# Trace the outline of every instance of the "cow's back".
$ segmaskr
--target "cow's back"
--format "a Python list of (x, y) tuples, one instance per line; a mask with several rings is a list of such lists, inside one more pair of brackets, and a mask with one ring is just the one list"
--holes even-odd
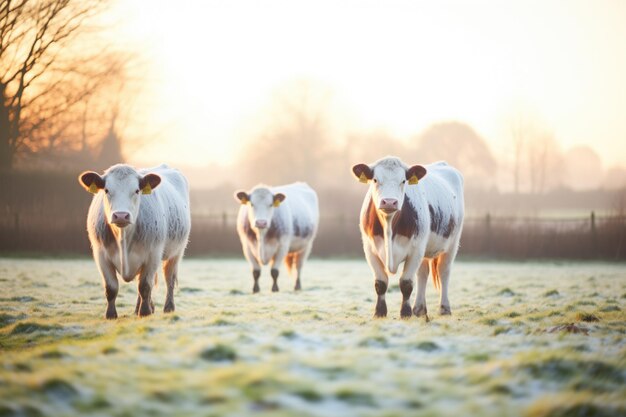
[(186, 178), (178, 170), (170, 168), (165, 164), (160, 166), (148, 169), (143, 169), (139, 171), (141, 175), (152, 173), (158, 174), (161, 178), (161, 182), (150, 195), (143, 196), (138, 217), (138, 221), (145, 236), (137, 236), (143, 240), (165, 240), (164, 258), (168, 257), (168, 252), (179, 250), (180, 245), (186, 246), (191, 227), (190, 209), (188, 185)]
[(463, 190), (464, 182), (462, 174), (456, 169), (444, 162), (433, 163), (425, 166), (427, 173), (425, 177), (419, 181), (418, 185), (407, 187), (407, 196), (416, 208), (423, 204), (426, 209), (429, 205), (433, 208), (439, 208), (445, 212), (453, 214), (462, 220), (464, 212), (464, 201)]
[(288, 196), (281, 205), (285, 205), (287, 210), (277, 210), (277, 212), (289, 213), (292, 218), (293, 223), (295, 227), (300, 227), (313, 228), (316, 232), (319, 221), (319, 207), (317, 195), (313, 189), (308, 184), (301, 182), (297, 182), (292, 184), (275, 187), (271, 189), (274, 194), (280, 192)]

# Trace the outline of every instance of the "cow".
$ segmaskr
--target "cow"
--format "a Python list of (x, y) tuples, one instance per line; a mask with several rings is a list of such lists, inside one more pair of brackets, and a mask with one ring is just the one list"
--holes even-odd
[[(424, 316), (428, 319), (425, 295), (425, 290), (430, 269), (434, 284), (440, 293), (440, 315), (451, 315), (448, 288), (452, 264), (458, 251), (464, 217), (463, 176), (458, 170), (443, 161), (424, 166), (418, 165), (408, 166), (396, 157), (388, 156), (368, 165), (363, 163), (352, 166), (353, 175), (361, 182), (370, 185), (364, 199), (360, 215), (360, 228), (365, 256), (374, 276), (374, 283), (377, 299), (374, 317), (384, 317), (388, 314), (385, 296), (388, 286), (388, 275), (396, 273), (401, 263), (405, 263), (399, 278), (399, 285), (402, 295), (401, 317)], [(418, 285), (417, 294), (413, 309), (411, 310), (410, 297), (414, 287), (414, 278), (417, 274)]]
[(136, 169), (126, 164), (117, 164), (106, 170), (102, 176), (92, 171), (83, 172), (79, 177), (79, 183), (88, 191), (94, 194), (87, 216), (87, 230), (95, 261), (103, 280), (107, 302), (106, 319), (117, 319), (115, 302), (118, 292), (118, 275), (126, 282), (131, 282), (138, 274), (138, 293), (135, 314), (143, 317), (155, 313), (151, 294), (156, 281), (159, 265), (162, 261), (167, 293), (163, 312), (171, 312), (175, 310), (173, 291), (178, 279), (178, 267), (187, 244), (191, 227), (188, 185), (186, 178), (177, 170), (164, 165), (149, 169)]
[(245, 257), (251, 265), (254, 282), (253, 293), (260, 292), (258, 281), (261, 273), (261, 266), (269, 263), (273, 281), (272, 292), (280, 291), (277, 284), (280, 264), (283, 260), (290, 275), (295, 271), (295, 291), (301, 290), (301, 273), (303, 265), (309, 255), (317, 232), (319, 221), (319, 211), (317, 193), (305, 183), (297, 182), (287, 185), (272, 187), (258, 185), (249, 192), (239, 191), (235, 192), (235, 199), (241, 204), (237, 220), (237, 230)]

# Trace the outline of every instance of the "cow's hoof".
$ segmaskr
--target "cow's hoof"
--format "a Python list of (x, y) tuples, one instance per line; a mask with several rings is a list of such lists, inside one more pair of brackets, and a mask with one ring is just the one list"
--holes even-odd
[(412, 313), (411, 306), (408, 304), (404, 304), (401, 308), (400, 316), (404, 319), (408, 319), (408, 318), (412, 317), (413, 311)]
[(382, 318), (387, 316), (387, 306), (385, 301), (378, 301), (376, 305), (376, 307), (374, 317), (378, 318)]
[(448, 306), (441, 305), (440, 308), (440, 314), (443, 315), (451, 315), (451, 308)]
[(150, 315), (153, 314), (154, 310), (152, 305), (151, 304), (151, 303), (142, 302), (140, 307), (139, 310), (139, 314), (137, 314), (141, 317), (145, 317)]
[(111, 309), (107, 309), (106, 313), (105, 314), (105, 318), (109, 320), (113, 320), (118, 318), (118, 316), (115, 308)]
[(272, 287), (272, 292), (279, 292), (279, 288), (275, 283)]
[(176, 311), (175, 310), (175, 306), (173, 302), (169, 303), (167, 303), (164, 307), (164, 313), (168, 313)]
[(253, 293), (258, 293), (260, 292), (260, 288), (258, 284), (256, 282), (253, 287)]
[(296, 291), (300, 291), (302, 289), (301, 286), (300, 281), (298, 280), (295, 285), (294, 290)]
[(425, 305), (419, 305), (421, 306), (416, 306), (413, 310), (413, 314), (418, 317), (425, 316), (427, 317), (427, 309)]

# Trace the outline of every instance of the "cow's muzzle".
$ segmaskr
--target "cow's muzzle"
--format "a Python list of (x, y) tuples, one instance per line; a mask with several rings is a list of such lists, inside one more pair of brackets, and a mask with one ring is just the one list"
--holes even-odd
[(384, 213), (389, 214), (393, 213), (398, 210), (398, 200), (394, 198), (384, 198), (380, 200), (379, 209), (384, 212)]
[(131, 217), (130, 213), (126, 212), (113, 212), (111, 215), (111, 219), (110, 223), (115, 225), (121, 228), (128, 226), (131, 222)]
[(268, 223), (267, 220), (256, 220), (255, 223), (255, 227), (258, 229), (265, 229), (268, 227)]

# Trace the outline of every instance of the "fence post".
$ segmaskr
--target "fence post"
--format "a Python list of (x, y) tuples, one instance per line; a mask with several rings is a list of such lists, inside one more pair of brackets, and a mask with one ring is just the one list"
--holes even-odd
[(597, 239), (596, 218), (595, 213), (596, 212), (592, 211), (590, 216), (590, 220), (591, 242), (591, 253), (593, 258), (597, 258), (598, 256), (598, 244)]
[(487, 212), (485, 219), (485, 233), (484, 250), (487, 255), (491, 255), (492, 253), (492, 233), (491, 220), (491, 216), (489, 212)]

